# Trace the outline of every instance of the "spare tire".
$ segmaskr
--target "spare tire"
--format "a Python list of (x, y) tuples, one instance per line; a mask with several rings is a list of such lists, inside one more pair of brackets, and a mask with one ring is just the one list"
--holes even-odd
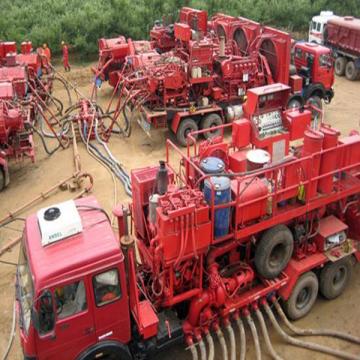
[(278, 276), (284, 269), (287, 265), (293, 253), (294, 241), (293, 235), (287, 226), (283, 225), (277, 225), (264, 233), (256, 247), (254, 261), (257, 272), (263, 277), (268, 279), (272, 279)]

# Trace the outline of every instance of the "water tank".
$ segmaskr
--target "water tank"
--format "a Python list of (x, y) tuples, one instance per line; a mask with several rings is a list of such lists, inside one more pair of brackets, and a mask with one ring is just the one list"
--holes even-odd
[(200, 169), (206, 174), (218, 174), (224, 172), (225, 168), (225, 164), (223, 160), (219, 158), (215, 157), (207, 157), (203, 159), (202, 159), (200, 163)]
[[(231, 182), (229, 178), (220, 176), (221, 177), (211, 177), (210, 179), (206, 179), (204, 189), (203, 191), (206, 202), (210, 205), (213, 203), (216, 205), (229, 203), (231, 200)], [(227, 235), (229, 231), (230, 219), (230, 207), (215, 210), (214, 223), (214, 234), (215, 238), (221, 237)]]

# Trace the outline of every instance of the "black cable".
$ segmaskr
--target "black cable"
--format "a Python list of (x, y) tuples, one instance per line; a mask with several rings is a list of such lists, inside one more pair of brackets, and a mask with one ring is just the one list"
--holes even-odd
[(78, 209), (84, 208), (88, 210), (96, 210), (102, 212), (106, 217), (110, 224), (111, 222), (110, 218), (109, 216), (105, 210), (99, 207), (87, 205), (76, 205), (76, 208), (80, 208)]

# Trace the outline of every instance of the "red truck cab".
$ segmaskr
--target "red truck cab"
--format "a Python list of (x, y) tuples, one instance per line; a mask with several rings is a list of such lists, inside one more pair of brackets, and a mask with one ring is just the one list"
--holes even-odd
[[(106, 354), (107, 349), (116, 349), (118, 356), (129, 356), (128, 348), (124, 344), (128, 343), (131, 337), (130, 316), (123, 254), (105, 213), (101, 211), (95, 199), (91, 197), (60, 204), (31, 216), (26, 221), (17, 276), (17, 304), (20, 327), (20, 337), (25, 359), (92, 359), (102, 346), (101, 353)], [(58, 227), (53, 225), (61, 221), (62, 225)], [(76, 233), (79, 229), (79, 223), (82, 230)]]
[(333, 87), (334, 81), (334, 67), (331, 50), (323, 46), (313, 43), (307, 43), (299, 42), (294, 47), (294, 64), (298, 75), (302, 77), (302, 97), (309, 102), (314, 104), (321, 108), (321, 99), (325, 99), (325, 102), (329, 103), (334, 95)]

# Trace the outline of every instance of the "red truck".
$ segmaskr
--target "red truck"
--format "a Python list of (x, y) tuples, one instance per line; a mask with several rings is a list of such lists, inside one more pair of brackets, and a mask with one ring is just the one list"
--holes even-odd
[(329, 47), (334, 51), (336, 57), (335, 64), (335, 70), (337, 75), (341, 76), (345, 75), (347, 79), (353, 81), (359, 78), (360, 72), (360, 20), (350, 16), (344, 17), (336, 17), (329, 19), (324, 31), (324, 44)]
[[(360, 260), (360, 135), (354, 132), (350, 136), (340, 137), (337, 130), (322, 124), (319, 130), (310, 130), (311, 111), (306, 109), (285, 109), (290, 89), (281, 83), (249, 90), (244, 117), (232, 123), (220, 126), (222, 133), (226, 127), (232, 127), (232, 138), (228, 141), (222, 136), (191, 145), (193, 135), (189, 135), (189, 149), (184, 153), (168, 140), (166, 162), (132, 171), (132, 204), (115, 208), (114, 213), (118, 220), (118, 237), (114, 234), (108, 217), (93, 196), (63, 203), (40, 210), (26, 219), (16, 282), (16, 292), (21, 344), (26, 360), (56, 359), (60, 360), (131, 359), (145, 358), (180, 341), (185, 342), (196, 360), (199, 348), (202, 359), (206, 359), (205, 337), (209, 345), (209, 354), (214, 352), (212, 337), (215, 333), (223, 346), (223, 358), (227, 360), (227, 348), (221, 329), (225, 328), (231, 339), (229, 353), (233, 359), (237, 350), (232, 325), (243, 326), (243, 320), (252, 325), (252, 313), (261, 318), (260, 307), (272, 314), (267, 302), (281, 298), (285, 312), (292, 320), (305, 316), (311, 309), (319, 292), (329, 300), (340, 295), (348, 283), (353, 263)], [(291, 141), (304, 139), (303, 145), (290, 146)], [(244, 333), (240, 331), (240, 343), (244, 341)]]
[(335, 73), (339, 76), (345, 75), (347, 79), (354, 81), (359, 78), (360, 72), (360, 20), (351, 16), (342, 17), (335, 15), (330, 11), (322, 11), (319, 16), (314, 16), (310, 24), (309, 33), (309, 42), (322, 44), (332, 49), (336, 59), (335, 62)]
[[(125, 109), (132, 109), (137, 116), (138, 123), (147, 133), (152, 128), (169, 128), (181, 145), (186, 146), (186, 136), (189, 132), (216, 126), (227, 121), (233, 121), (241, 116), (241, 106), (245, 99), (246, 89), (279, 82), (290, 86), (292, 90), (288, 107), (300, 107), (306, 103), (311, 103), (321, 109), (323, 100), (328, 103), (334, 95), (333, 89), (334, 77), (333, 63), (330, 50), (326, 47), (299, 43), (295, 44), (294, 49), (296, 56), (295, 63), (291, 66), (291, 39), (289, 34), (246, 19), (217, 14), (207, 23), (207, 12), (183, 7), (180, 12), (180, 20), (169, 29), (169, 25), (163, 26), (156, 24), (151, 32), (151, 41), (132, 41), (121, 36), (116, 39), (99, 39), (99, 64), (94, 70), (97, 80), (107, 80), (115, 88), (112, 98), (118, 98), (118, 103), (113, 114), (114, 124), (122, 112), (127, 117)], [(216, 132), (203, 133), (205, 137), (215, 136)]]

